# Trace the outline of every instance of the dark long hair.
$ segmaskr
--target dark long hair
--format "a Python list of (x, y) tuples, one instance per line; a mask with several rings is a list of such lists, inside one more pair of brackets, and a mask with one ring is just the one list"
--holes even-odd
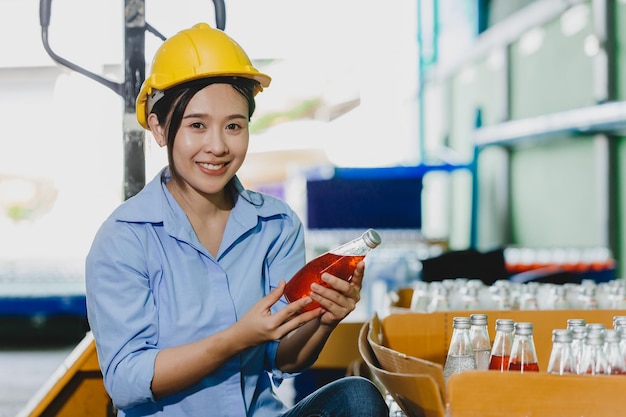
[[(258, 82), (251, 79), (239, 77), (210, 77), (191, 81), (175, 86), (165, 91), (165, 95), (159, 100), (155, 104), (152, 111), (158, 117), (159, 123), (164, 129), (166, 137), (167, 150), (171, 179), (175, 181), (182, 186), (182, 180), (175, 166), (173, 156), (173, 145), (176, 134), (181, 125), (185, 110), (188, 104), (195, 94), (207, 86), (212, 84), (221, 83), (229, 84), (246, 99), (248, 106), (248, 119), (250, 120), (255, 110), (254, 90)], [(231, 191), (235, 191), (231, 181), (227, 186), (231, 188)]]

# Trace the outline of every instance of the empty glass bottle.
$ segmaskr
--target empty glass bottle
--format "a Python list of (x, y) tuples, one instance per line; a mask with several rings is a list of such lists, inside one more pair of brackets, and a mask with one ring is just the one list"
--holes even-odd
[(604, 347), (604, 351), (608, 364), (607, 373), (613, 375), (619, 375), (626, 374), (626, 366), (620, 346), (620, 341), (621, 337), (619, 332), (614, 329), (606, 329), (604, 333), (605, 342)]
[(552, 333), (552, 348), (547, 371), (548, 373), (561, 375), (568, 374), (577, 374), (576, 362), (572, 352), (571, 345), (573, 338), (571, 329), (555, 329)]
[(430, 284), (431, 296), (430, 302), (426, 310), (431, 313), (434, 312), (446, 311), (450, 310), (450, 304), (448, 296), (448, 289), (444, 286), (442, 282), (435, 281)]
[[(324, 286), (328, 286), (321, 278), (322, 273), (327, 272), (342, 279), (349, 280), (356, 266), (370, 251), (378, 246), (381, 242), (380, 235), (373, 229), (369, 229), (359, 237), (343, 244), (317, 257), (310, 261), (293, 276), (286, 285), (284, 291), (284, 295), (289, 302), (292, 302), (310, 294), (311, 290), (310, 286), (314, 282)], [(313, 302), (301, 310), (306, 311), (319, 307), (318, 302)]]
[(504, 371), (508, 370), (508, 365), (513, 342), (514, 322), (512, 319), (496, 319), (496, 331), (490, 357), (489, 370), (495, 370)]
[(453, 374), (476, 368), (476, 362), (469, 332), (471, 324), (469, 317), (453, 317), (453, 331), (444, 368), (444, 376), (446, 380)]
[(515, 324), (514, 337), (508, 368), (509, 371), (526, 372), (538, 372), (539, 370), (537, 355), (533, 337), (534, 329), (533, 324), (529, 322), (519, 322)]
[(560, 285), (555, 285), (552, 290), (549, 304), (549, 308), (557, 310), (566, 310), (571, 308), (569, 300), (567, 299), (565, 286)]
[(590, 329), (588, 328), (579, 369), (579, 374), (589, 374), (593, 375), (602, 374), (606, 374), (608, 369), (608, 362), (604, 350), (604, 334), (602, 331)]
[(580, 372), (580, 365), (582, 361), (582, 355), (583, 355), (587, 330), (586, 326), (574, 326), (569, 329), (572, 333), (572, 339), (573, 339), (571, 343), (572, 353), (573, 354), (576, 367), (576, 373), (579, 374)]
[(487, 370), (489, 366), (491, 351), (491, 343), (488, 330), (488, 316), (485, 314), (470, 314), (470, 339), (472, 343), (476, 364), (476, 369), (483, 370)]

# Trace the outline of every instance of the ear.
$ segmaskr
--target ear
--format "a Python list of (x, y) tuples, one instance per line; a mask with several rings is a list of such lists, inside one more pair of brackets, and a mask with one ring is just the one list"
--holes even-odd
[(164, 130), (160, 124), (157, 116), (155, 113), (151, 113), (148, 115), (147, 122), (149, 127), (155, 140), (160, 147), (166, 146), (167, 142)]

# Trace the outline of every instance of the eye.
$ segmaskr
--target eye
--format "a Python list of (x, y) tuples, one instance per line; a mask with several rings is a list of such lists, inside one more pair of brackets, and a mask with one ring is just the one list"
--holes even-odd
[(204, 124), (200, 122), (194, 122), (190, 124), (191, 127), (196, 129), (200, 129), (204, 128)]
[(226, 126), (226, 130), (238, 130), (242, 128), (242, 126), (240, 124), (236, 123), (231, 123)]

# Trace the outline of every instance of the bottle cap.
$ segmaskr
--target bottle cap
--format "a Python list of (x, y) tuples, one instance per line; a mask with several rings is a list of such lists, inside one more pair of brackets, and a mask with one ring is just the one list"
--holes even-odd
[(554, 329), (552, 332), (552, 341), (555, 342), (567, 343), (571, 342), (573, 338), (572, 331), (568, 329)]
[(453, 320), (453, 327), (459, 329), (469, 329), (471, 324), (470, 322), (470, 318), (468, 317), (454, 317)]
[(478, 326), (483, 325), (487, 325), (488, 323), (488, 316), (485, 314), (472, 314), (470, 315), (471, 323), (472, 325), (476, 325)]
[(377, 247), (381, 242), (382, 241), (380, 236), (376, 230), (372, 229), (368, 229), (362, 236), (367, 246), (373, 249)]
[(620, 341), (620, 335), (616, 330), (612, 329), (607, 329), (604, 334), (604, 338), (605, 342), (612, 342), (616, 343)]
[(604, 339), (604, 334), (600, 332), (588, 332), (586, 336), (585, 343), (587, 345), (594, 345), (599, 346), (604, 345), (605, 340)]
[(585, 326), (586, 324), (586, 320), (584, 319), (580, 319), (572, 318), (567, 320), (567, 328), (571, 328), (570, 329), (575, 326)]
[(519, 322), (515, 323), (515, 334), (529, 336), (529, 335), (533, 335), (533, 324), (529, 322)]
[(510, 319), (497, 319), (496, 322), (496, 331), (513, 331), (514, 329), (514, 320)]
[(573, 327), (571, 330), (573, 338), (574, 339), (580, 340), (584, 340), (586, 337), (587, 332), (587, 328), (582, 326), (577, 326), (579, 327)]

